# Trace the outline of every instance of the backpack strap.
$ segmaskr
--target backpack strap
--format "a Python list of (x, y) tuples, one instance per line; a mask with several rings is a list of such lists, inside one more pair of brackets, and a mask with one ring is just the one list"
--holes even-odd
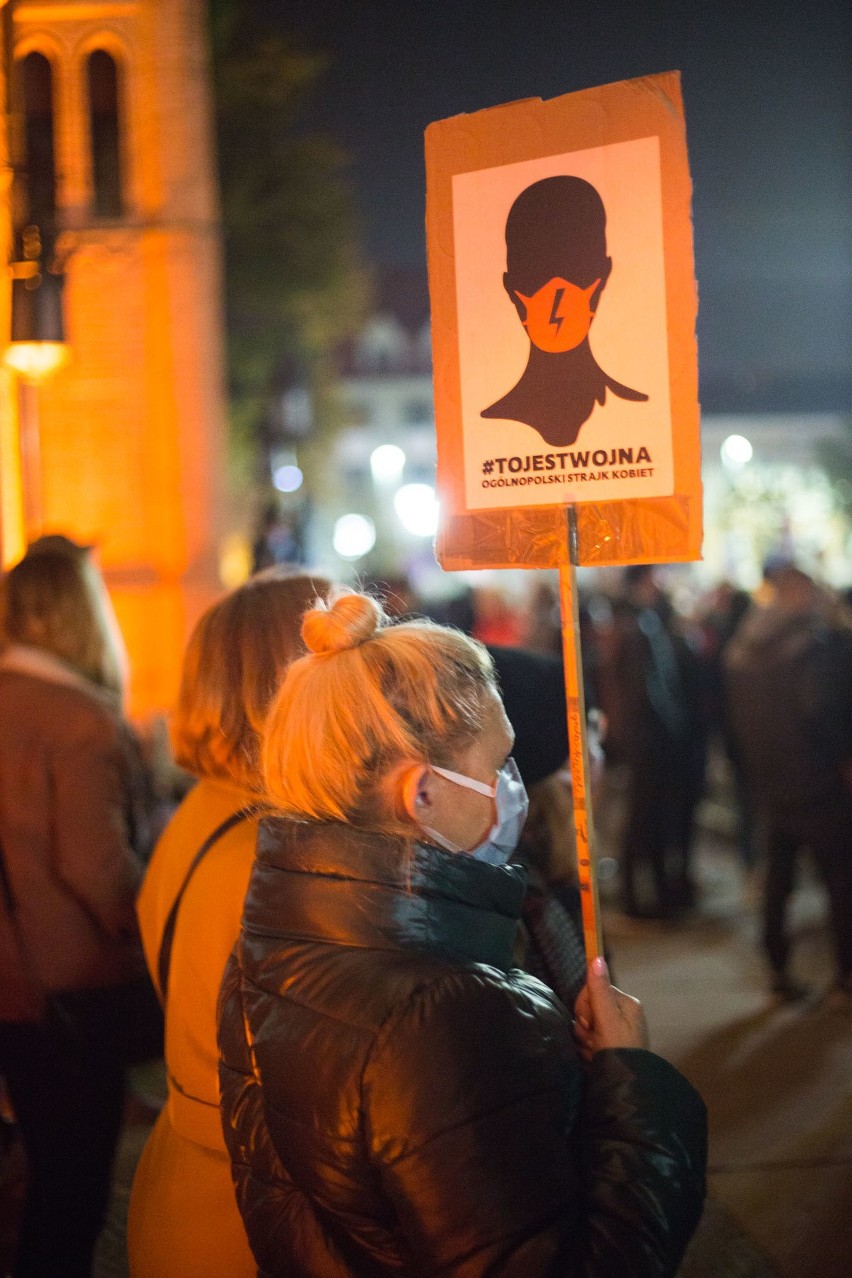
[(246, 806), (230, 814), (205, 840), (192, 859), (167, 917), (160, 944), (157, 963), (157, 975), (161, 1002), (165, 1005), (167, 997), (171, 956), (178, 913), (183, 897), (196, 870), (206, 855), (218, 841), (239, 823), (257, 814), (257, 807)]

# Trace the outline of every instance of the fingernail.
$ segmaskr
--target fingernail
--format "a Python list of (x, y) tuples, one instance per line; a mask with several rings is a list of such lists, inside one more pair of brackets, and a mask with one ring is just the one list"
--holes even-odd
[(592, 961), (592, 971), (597, 975), (608, 977), (608, 969), (606, 961), (603, 956), (597, 956)]

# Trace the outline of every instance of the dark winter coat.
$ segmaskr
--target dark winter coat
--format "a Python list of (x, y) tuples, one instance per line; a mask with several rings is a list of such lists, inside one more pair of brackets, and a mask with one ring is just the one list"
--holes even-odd
[(826, 804), (837, 804), (849, 790), (845, 769), (852, 760), (852, 630), (841, 624), (835, 624), (815, 613), (795, 612), (775, 605), (751, 609), (728, 646), (725, 657), (727, 707), (733, 733), (756, 803), (772, 815), (809, 811)]
[(510, 965), (524, 888), (523, 869), (488, 865), (439, 850), (357, 832), (346, 826), (275, 821), (263, 822), (239, 942), (226, 970), (220, 1002), (221, 1106), (241, 1211), (262, 1275), (291, 1278), (377, 1278), (389, 1275), (622, 1278), (672, 1275), (702, 1210), (705, 1170), (705, 1108), (678, 1071), (647, 1050), (600, 1051), (587, 1074), (580, 1066), (566, 1010), (543, 985)]

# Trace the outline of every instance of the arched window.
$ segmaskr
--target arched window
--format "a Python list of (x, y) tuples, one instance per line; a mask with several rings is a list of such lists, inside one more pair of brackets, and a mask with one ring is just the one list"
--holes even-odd
[(55, 225), (56, 215), (56, 172), (54, 146), (54, 126), (52, 68), (48, 58), (40, 52), (30, 52), (20, 62), (20, 81), (23, 110), (26, 163), (26, 222), (38, 226), (43, 233)]
[(91, 53), (87, 62), (87, 80), (90, 126), (94, 213), (102, 218), (118, 218), (124, 212), (122, 192), (121, 151), (119, 128), (119, 94), (118, 71), (115, 59), (104, 50), (98, 49)]

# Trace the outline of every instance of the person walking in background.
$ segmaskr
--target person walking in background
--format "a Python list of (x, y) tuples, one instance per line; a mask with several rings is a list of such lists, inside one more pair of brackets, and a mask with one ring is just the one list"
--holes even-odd
[(677, 1071), (649, 1050), (639, 1002), (611, 987), (603, 962), (597, 960), (576, 1005), (576, 1023), (547, 987), (513, 967), (512, 951), (524, 893), (524, 870), (507, 864), (526, 814), (526, 794), (511, 755), (513, 737), (484, 647), (461, 634), (424, 621), (388, 625), (376, 601), (350, 593), (307, 613), (301, 631), (311, 654), (292, 664), (269, 713), (264, 746), (265, 787), (276, 815), (263, 819), (238, 943), (227, 966), (220, 999), (221, 1108), (239, 1203), (259, 1270), (270, 1278), (375, 1278), (406, 1273), (529, 1278), (564, 1273), (672, 1276), (700, 1215), (705, 1186), (706, 1116), (700, 1097)]
[(557, 585), (549, 580), (539, 576), (534, 579), (528, 597), (522, 623), (521, 640), (524, 647), (529, 650), (559, 656), (562, 652), (562, 638), (560, 604)]
[(168, 1099), (141, 1155), (131, 1193), (128, 1233), (131, 1278), (254, 1278), (256, 1269), (237, 1208), (219, 1119), (215, 1006), (223, 969), (238, 934), (243, 901), (254, 856), (258, 816), (263, 804), (258, 743), (267, 707), (289, 662), (304, 651), (299, 634), (302, 613), (328, 587), (324, 579), (274, 568), (256, 576), (211, 607), (198, 622), (187, 649), (172, 735), (177, 761), (199, 778), (158, 841), (140, 894), (138, 910), (147, 961), (165, 1002)]
[(727, 703), (733, 730), (744, 761), (748, 783), (764, 829), (766, 865), (763, 940), (769, 966), (772, 993), (781, 1000), (795, 999), (807, 992), (788, 971), (791, 946), (786, 917), (800, 851), (810, 849), (827, 891), (836, 959), (837, 983), (834, 1001), (852, 1008), (852, 626), (848, 613), (834, 604), (808, 575), (790, 563), (774, 572), (768, 604), (751, 609), (727, 647), (725, 658)]
[(736, 834), (739, 853), (744, 872), (749, 878), (748, 887), (751, 891), (758, 859), (756, 821), (740, 751), (735, 734), (732, 730), (725, 692), (725, 661), (727, 648), (752, 604), (750, 593), (723, 580), (703, 598), (698, 619), (704, 655), (708, 696), (708, 726), (721, 745), (729, 764), (736, 817)]
[(14, 1278), (86, 1278), (106, 1209), (125, 1092), (124, 1063), (106, 1032), (102, 1014), (110, 996), (145, 972), (133, 909), (145, 856), (145, 785), (139, 770), (139, 753), (120, 708), (122, 660), (100, 577), (85, 547), (39, 546), (6, 574), (0, 604), (0, 1061), (29, 1167)]
[[(615, 603), (614, 638), (606, 664), (599, 672), (601, 702), (608, 721), (607, 756), (627, 764), (628, 800), (620, 855), (623, 907), (628, 916), (670, 920), (694, 905), (695, 891), (691, 863), (695, 811), (703, 789), (706, 745), (701, 673), (696, 655), (674, 625), (672, 605), (656, 582), (652, 565), (638, 565), (625, 569), (623, 597)], [(641, 878), (646, 872), (649, 880), (644, 892)]]

